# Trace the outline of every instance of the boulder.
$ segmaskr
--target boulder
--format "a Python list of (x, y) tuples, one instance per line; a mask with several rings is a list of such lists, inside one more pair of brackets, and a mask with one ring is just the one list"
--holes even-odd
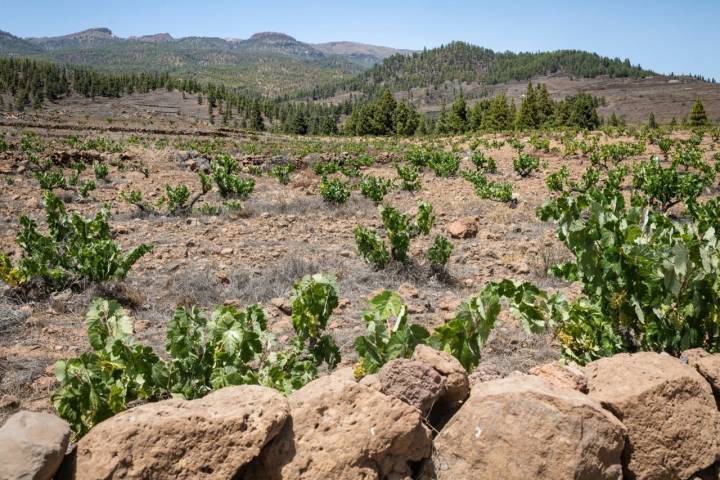
[(424, 462), (421, 478), (443, 480), (470, 479), (622, 479), (621, 459), (625, 432), (623, 424), (591, 399), (577, 391), (557, 386), (539, 377), (527, 375), (514, 375), (510, 377), (477, 384), (472, 390), (469, 398), (435, 439), (433, 460)]
[(359, 383), (369, 388), (376, 389), (374, 390), (380, 391), (381, 385), (377, 374), (370, 374), (366, 375), (359, 380)]
[(621, 420), (627, 428), (628, 438), (622, 461), (628, 478), (647, 479), (675, 478), (684, 479), (714, 463), (718, 454), (718, 435), (720, 431), (720, 420), (710, 386), (697, 371), (670, 355), (642, 352), (633, 354), (620, 354), (592, 362), (585, 367), (590, 397), (599, 402)]
[(20, 411), (11, 416), (0, 429), (0, 480), (49, 480), (54, 476), (61, 464), (67, 448), (70, 436), (70, 429), (68, 423), (52, 414), (38, 412)]
[(435, 369), (424, 363), (403, 358), (398, 358), (387, 363), (379, 370), (378, 377), (381, 392), (387, 395), (392, 396), (420, 410), (423, 416), (427, 416), (433, 406), (444, 391), (443, 378)]
[(716, 400), (716, 404), (720, 407), (720, 354), (711, 354), (703, 349), (694, 349), (683, 352), (681, 359), (687, 362), (689, 366), (695, 368), (706, 380), (710, 385)]
[(439, 400), (441, 402), (450, 404), (460, 402), (466, 399), (469, 394), (469, 382), (467, 373), (464, 368), (457, 359), (448, 353), (436, 350), (426, 345), (421, 344), (416, 346), (411, 359), (428, 365), (435, 369), (443, 378), (443, 392)]
[(354, 382), (358, 381), (355, 375), (355, 369), (352, 367), (341, 367), (334, 370), (330, 375), (331, 375), (340, 379)]
[(497, 366), (491, 363), (480, 363), (468, 377), (470, 388), (473, 388), (477, 385), (488, 381), (500, 379), (506, 376), (499, 370)]
[(430, 456), (432, 448), (430, 431), (424, 426), (419, 411), (401, 401), (355, 382), (344, 381), (336, 377), (326, 376), (314, 381), (292, 394), (288, 399), (292, 410), (292, 419), (288, 421), (283, 430), (263, 451), (244, 473), (244, 480), (305, 480), (326, 479), (341, 480), (410, 478), (412, 462), (418, 462)]
[(468, 238), (476, 236), (478, 232), (478, 228), (476, 222), (471, 218), (466, 218), (457, 220), (447, 225), (446, 230), (451, 237), (456, 238)]
[(95, 426), (77, 445), (75, 479), (178, 479), (230, 479), (260, 453), (261, 449), (279, 433), (287, 419), (290, 411), (287, 401), (276, 391), (268, 388), (248, 385), (221, 389), (197, 400), (170, 400), (145, 404), (125, 411)]
[(557, 385), (567, 387), (584, 393), (588, 393), (587, 379), (581, 367), (574, 363), (565, 364), (558, 361), (551, 362), (531, 368), (528, 373), (541, 377), (548, 381)]

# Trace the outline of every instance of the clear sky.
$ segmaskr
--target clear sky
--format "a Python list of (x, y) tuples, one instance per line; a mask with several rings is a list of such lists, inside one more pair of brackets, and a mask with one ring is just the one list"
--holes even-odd
[(125, 36), (167, 32), (176, 37), (192, 35), (245, 38), (258, 31), (280, 31), (307, 42), (346, 40), (412, 49), (430, 48), (456, 39), (497, 50), (539, 51), (569, 48), (588, 50), (612, 57), (630, 58), (632, 63), (664, 73), (695, 73), (720, 80), (720, 0), (620, 0), (582, 1), (559, 0), (459, 1), (411, 1), (369, 0), (349, 2), (324, 0), (320, 1), (138, 0), (2, 0), (0, 7), (0, 28), (19, 36), (55, 36), (99, 26), (109, 27), (118, 36)]

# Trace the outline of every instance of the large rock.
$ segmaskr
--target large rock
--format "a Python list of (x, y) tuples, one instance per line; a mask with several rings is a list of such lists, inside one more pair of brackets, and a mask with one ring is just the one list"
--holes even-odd
[(101, 423), (92, 429), (78, 444), (75, 475), (77, 479), (225, 479), (232, 478), (244, 466), (257, 456), (265, 445), (280, 432), (289, 415), (289, 404), (276, 390), (255, 386), (226, 387), (194, 401), (170, 400), (146, 404), (125, 411)]
[(476, 222), (473, 218), (468, 217), (468, 218), (459, 219), (447, 225), (446, 229), (449, 234), (454, 238), (466, 238), (473, 237), (477, 235), (478, 229)]
[(623, 449), (625, 432), (622, 423), (585, 395), (571, 389), (559, 387), (535, 376), (518, 374), (502, 379), (480, 383), (473, 387), (469, 398), (435, 439), (433, 462), (425, 462), (422, 479), (456, 480), (461, 479), (622, 479), (621, 457)]
[(411, 471), (409, 463), (420, 461), (430, 456), (432, 448), (430, 431), (424, 426), (419, 411), (401, 401), (360, 384), (326, 376), (315, 380), (293, 394), (288, 399), (292, 409), (292, 417), (275, 440), (270, 443), (244, 473), (244, 480), (304, 480), (327, 479), (340, 480), (409, 478)]
[(681, 359), (685, 360), (689, 365), (697, 370), (706, 380), (710, 385), (716, 400), (716, 404), (720, 407), (720, 354), (711, 354), (703, 349), (698, 348), (686, 351), (681, 355)]
[(443, 378), (435, 369), (424, 363), (403, 358), (398, 358), (387, 363), (379, 370), (378, 377), (380, 385), (380, 391), (385, 394), (396, 398), (419, 409), (423, 416), (427, 416), (433, 406), (444, 391)]
[(623, 458), (627, 478), (648, 479), (686, 479), (696, 472), (711, 465), (718, 455), (719, 416), (710, 386), (693, 368), (668, 355), (645, 352), (632, 354), (620, 354), (592, 362), (584, 368), (588, 378), (589, 396), (596, 400), (622, 420), (628, 431), (628, 440)]
[(568, 387), (586, 394), (588, 390), (587, 383), (587, 379), (582, 369), (579, 365), (573, 363), (565, 364), (558, 361), (554, 361), (546, 364), (536, 366), (530, 369), (528, 373), (541, 377), (550, 382), (562, 387)]
[(426, 345), (421, 344), (416, 346), (411, 359), (428, 365), (434, 368), (443, 378), (443, 392), (439, 400), (440, 402), (450, 404), (460, 402), (466, 399), (469, 394), (470, 389), (468, 377), (467, 373), (463, 367), (457, 359), (448, 353), (436, 350)]
[(63, 420), (51, 414), (38, 412), (20, 411), (11, 416), (0, 429), (0, 480), (48, 480), (53, 478), (61, 463), (68, 445), (70, 434), (69, 425)]
[(468, 377), (470, 388), (474, 388), (478, 384), (503, 378), (507, 376), (501, 372), (497, 366), (491, 363), (480, 363)]

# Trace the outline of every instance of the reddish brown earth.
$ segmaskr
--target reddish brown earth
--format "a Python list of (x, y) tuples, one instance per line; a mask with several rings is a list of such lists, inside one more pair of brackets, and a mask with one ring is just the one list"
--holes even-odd
[[(537, 153), (543, 164), (540, 172), (521, 180), (513, 171), (514, 150), (509, 145), (485, 151), (498, 162), (499, 171), (492, 180), (511, 182), (518, 199), (516, 207), (477, 198), (470, 183), (461, 178), (440, 179), (428, 170), (422, 174), (422, 190), (416, 194), (395, 190), (385, 201), (403, 210), (414, 210), (418, 198), (432, 203), (438, 219), (431, 235), (414, 241), (410, 253), (416, 259), (409, 267), (375, 271), (357, 256), (353, 233), (355, 225), (380, 226), (376, 207), (355, 190), (346, 206), (326, 205), (316, 190), (319, 179), (307, 164), (343, 156), (346, 149), (365, 149), (378, 160), (362, 173), (395, 177), (392, 159), (398, 159), (397, 145), (406, 141), (374, 139), (361, 140), (257, 135), (228, 130), (221, 139), (144, 133), (153, 128), (164, 131), (195, 128), (195, 133), (212, 132), (212, 126), (170, 123), (171, 117), (155, 116), (155, 109), (175, 93), (156, 95), (147, 111), (139, 99), (127, 98), (118, 105), (97, 100), (85, 106), (80, 99), (57, 106), (58, 114), (1, 119), (11, 149), (0, 156), (2, 190), (0, 208), (0, 250), (17, 258), (21, 252), (15, 241), (19, 216), (27, 215), (44, 225), (40, 190), (16, 144), (23, 132), (37, 131), (45, 146), (41, 156), (75, 151), (67, 145), (66, 137), (94, 138), (99, 135), (125, 142), (122, 153), (88, 153), (103, 158), (111, 165), (108, 183), (100, 183), (87, 201), (67, 195), (69, 210), (91, 215), (106, 202), (113, 204), (111, 223), (116, 240), (126, 248), (149, 242), (155, 249), (136, 264), (125, 281), (102, 290), (64, 291), (45, 299), (0, 298), (0, 400), (0, 418), (21, 407), (36, 410), (50, 409), (49, 396), (56, 386), (51, 367), (56, 360), (79, 354), (88, 348), (83, 319), (92, 295), (111, 294), (121, 299), (132, 312), (138, 339), (163, 351), (165, 325), (177, 304), (196, 304), (206, 307), (226, 303), (245, 305), (259, 301), (269, 313), (271, 328), (283, 341), (292, 330), (285, 302), (294, 281), (307, 274), (321, 271), (337, 275), (339, 281), (341, 302), (328, 327), (343, 352), (343, 363), (350, 366), (355, 360), (353, 341), (364, 329), (361, 313), (371, 295), (381, 289), (398, 290), (410, 307), (412, 321), (433, 327), (451, 318), (459, 303), (488, 281), (509, 278), (532, 281), (546, 288), (559, 288), (571, 296), (577, 289), (546, 276), (546, 268), (567, 258), (567, 252), (555, 238), (553, 226), (536, 219), (535, 210), (548, 196), (545, 177), (565, 164), (578, 176), (588, 164), (582, 157), (562, 158), (560, 153)], [(297, 162), (298, 168), (286, 187), (268, 175), (258, 176), (255, 190), (239, 212), (211, 216), (194, 213), (187, 216), (148, 215), (118, 199), (119, 192), (135, 188), (153, 202), (167, 185), (186, 184), (195, 192), (200, 186), (182, 154), (190, 140), (222, 143), (222, 150), (237, 157), (246, 167), (252, 163), (266, 169), (280, 158)], [(526, 370), (559, 355), (553, 336), (530, 336), (514, 321), (504, 316), (482, 356), (505, 371)], [(452, 240), (455, 248), (449, 264), (449, 279), (440, 279), (430, 274), (424, 254), (432, 237), (460, 218), (477, 223), (477, 236)], [(438, 147), (451, 148), (468, 157), (470, 139), (457, 138), (428, 142)], [(95, 131), (109, 126), (92, 116), (113, 114), (112, 127), (123, 126), (127, 131)], [(52, 128), (35, 129), (7, 126), (19, 122), (41, 122)], [(138, 171), (118, 167), (143, 163), (150, 169), (148, 178)], [(215, 191), (205, 198), (209, 204), (223, 204)], [(83, 112), (89, 112), (85, 131), (76, 123)], [(130, 112), (123, 119), (114, 116), (118, 110)], [(139, 144), (128, 145), (131, 135), (137, 136)], [(92, 176), (92, 168), (83, 173), (84, 179)], [(646, 154), (660, 152), (652, 145)], [(472, 167), (465, 157), (463, 167)]]

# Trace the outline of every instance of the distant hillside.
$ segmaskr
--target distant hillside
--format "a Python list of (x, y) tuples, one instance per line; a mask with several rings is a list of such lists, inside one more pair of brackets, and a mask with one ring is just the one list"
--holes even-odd
[(123, 41), (123, 39), (114, 36), (111, 30), (106, 28), (92, 28), (83, 31), (62, 36), (50, 37), (28, 38), (27, 40), (45, 50), (57, 50), (80, 46), (95, 46)]
[(402, 51), (390, 48), (344, 42), (316, 45), (307, 44), (283, 33), (267, 32), (257, 33), (247, 39), (226, 39), (214, 37), (188, 37), (176, 39), (166, 33), (125, 38), (117, 37), (108, 28), (94, 28), (63, 36), (21, 39), (5, 32), (0, 32), (0, 55), (31, 56), (35, 58), (92, 67), (101, 71), (116, 73), (138, 73), (152, 71), (160, 71), (201, 81), (220, 81), (230, 86), (240, 87), (250, 92), (272, 95), (284, 95), (311, 88), (318, 83), (336, 83), (349, 78), (389, 56)]
[(588, 52), (573, 50), (563, 50), (551, 52), (527, 53), (498, 52), (462, 42), (454, 42), (437, 48), (408, 55), (395, 55), (390, 57), (354, 78), (341, 83), (316, 89), (315, 95), (333, 96), (339, 91), (357, 91), (373, 93), (386, 88), (394, 92), (432, 86), (437, 87), (447, 82), (495, 84), (510, 81), (526, 80), (541, 76), (560, 74), (572, 77), (594, 78), (600, 76), (642, 78), (656, 73), (631, 64), (629, 60), (612, 59)]
[(26, 40), (22, 39), (0, 29), (0, 54), (5, 55), (15, 54), (24, 55), (41, 52), (42, 48)]
[(414, 51), (372, 45), (354, 42), (341, 41), (339, 42), (331, 42), (312, 45), (322, 52), (328, 55), (336, 55), (345, 56), (354, 62), (365, 66), (370, 67), (393, 55), (399, 54), (402, 55), (410, 55)]

